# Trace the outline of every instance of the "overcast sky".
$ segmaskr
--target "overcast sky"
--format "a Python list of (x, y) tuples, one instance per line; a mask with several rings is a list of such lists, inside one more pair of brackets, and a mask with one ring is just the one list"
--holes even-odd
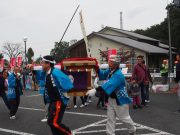
[[(43, 55), (49, 54), (50, 50), (54, 47), (54, 42), (59, 41), (72, 15), (78, 4), (81, 4), (78, 12), (82, 9), (84, 18), (87, 34), (91, 33), (92, 31), (96, 31), (100, 30), (102, 25), (114, 27), (119, 28), (120, 22), (119, 23), (120, 17), (120, 11), (123, 11), (123, 21), (124, 29), (129, 30), (141, 29), (145, 29), (150, 26), (162, 22), (166, 16), (166, 10), (165, 10), (168, 0), (0, 0), (0, 50), (4, 42), (24, 43), (22, 42), (23, 37), (28, 37), (27, 47), (32, 47), (35, 53), (35, 57), (38, 57), (40, 54)], [(79, 14), (76, 15), (64, 38), (65, 41), (69, 41), (72, 39), (81, 39), (82, 35), (79, 22)]]

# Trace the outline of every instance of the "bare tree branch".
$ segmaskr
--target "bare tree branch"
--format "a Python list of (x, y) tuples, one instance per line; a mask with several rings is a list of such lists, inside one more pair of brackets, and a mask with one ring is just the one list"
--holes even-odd
[(15, 43), (6, 42), (5, 44), (4, 42), (3, 48), (2, 46), (5, 55), (6, 55), (11, 59), (13, 56), (15, 58), (20, 55), (23, 54), (23, 48), (21, 44), (17, 43), (13, 44)]

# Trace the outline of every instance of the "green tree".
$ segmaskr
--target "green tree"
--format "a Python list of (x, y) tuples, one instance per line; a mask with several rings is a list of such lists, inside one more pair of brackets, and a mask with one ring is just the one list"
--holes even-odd
[[(139, 29), (134, 31), (137, 33), (151, 37), (159, 40), (167, 44), (169, 44), (168, 41), (169, 41), (168, 32), (168, 19), (166, 18), (165, 17), (164, 21), (159, 24), (151, 26), (152, 27), (148, 28), (145, 30)], [(171, 7), (170, 8), (170, 16), (171, 30), (172, 46), (177, 48), (180, 52), (180, 9), (175, 8)]]
[(4, 66), (7, 67), (9, 66), (9, 61), (6, 59), (4, 59)]
[(34, 57), (34, 52), (32, 48), (30, 47), (28, 50), (26, 56), (27, 54), (28, 64), (31, 64), (33, 62), (32, 57)]
[(35, 61), (36, 64), (40, 64), (42, 59), (41, 54)]
[(68, 57), (69, 56), (66, 50), (69, 46), (69, 42), (66, 42), (64, 41), (60, 43), (56, 42), (55, 43), (54, 49), (51, 50), (50, 55), (53, 56), (56, 62), (59, 62), (63, 59)]
[(2, 53), (0, 53), (0, 59), (2, 59), (4, 57)]

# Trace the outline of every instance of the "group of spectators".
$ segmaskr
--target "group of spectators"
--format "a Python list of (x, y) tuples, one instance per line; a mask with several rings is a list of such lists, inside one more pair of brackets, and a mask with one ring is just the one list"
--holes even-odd
[(129, 94), (132, 96), (133, 100), (133, 107), (134, 109), (139, 108), (146, 107), (150, 101), (149, 96), (149, 84), (151, 83), (153, 84), (152, 78), (148, 67), (145, 63), (143, 56), (138, 56), (137, 59), (137, 63), (134, 67), (133, 73), (132, 74), (132, 78), (131, 78), (129, 83), (130, 85), (129, 90)]

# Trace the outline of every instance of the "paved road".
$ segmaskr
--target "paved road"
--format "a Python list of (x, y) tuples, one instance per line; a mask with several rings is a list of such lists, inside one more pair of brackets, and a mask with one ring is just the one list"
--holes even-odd
[[(130, 112), (132, 117), (137, 127), (137, 134), (142, 135), (166, 135), (171, 134), (180, 135), (180, 127), (179, 129), (180, 121), (180, 114), (176, 112), (179, 106), (180, 109), (180, 104), (175, 94), (151, 94), (151, 102), (149, 107), (141, 110), (133, 110), (131, 107)], [(18, 111), (16, 120), (10, 120), (9, 117), (8, 112), (1, 99), (0, 100), (0, 135), (43, 135), (51, 135), (50, 130), (46, 123), (40, 122), (44, 115), (42, 97), (37, 94), (39, 93), (32, 91), (24, 92), (24, 94), (21, 98), (21, 102), (20, 107)], [(70, 127), (73, 131), (75, 135), (105, 135), (106, 114), (106, 110), (96, 109), (96, 98), (93, 98), (93, 102), (87, 107), (83, 108), (71, 109), (67, 109), (64, 117), (63, 122)], [(119, 121), (117, 121), (117, 128), (116, 135), (127, 135), (127, 130), (125, 126)]]

